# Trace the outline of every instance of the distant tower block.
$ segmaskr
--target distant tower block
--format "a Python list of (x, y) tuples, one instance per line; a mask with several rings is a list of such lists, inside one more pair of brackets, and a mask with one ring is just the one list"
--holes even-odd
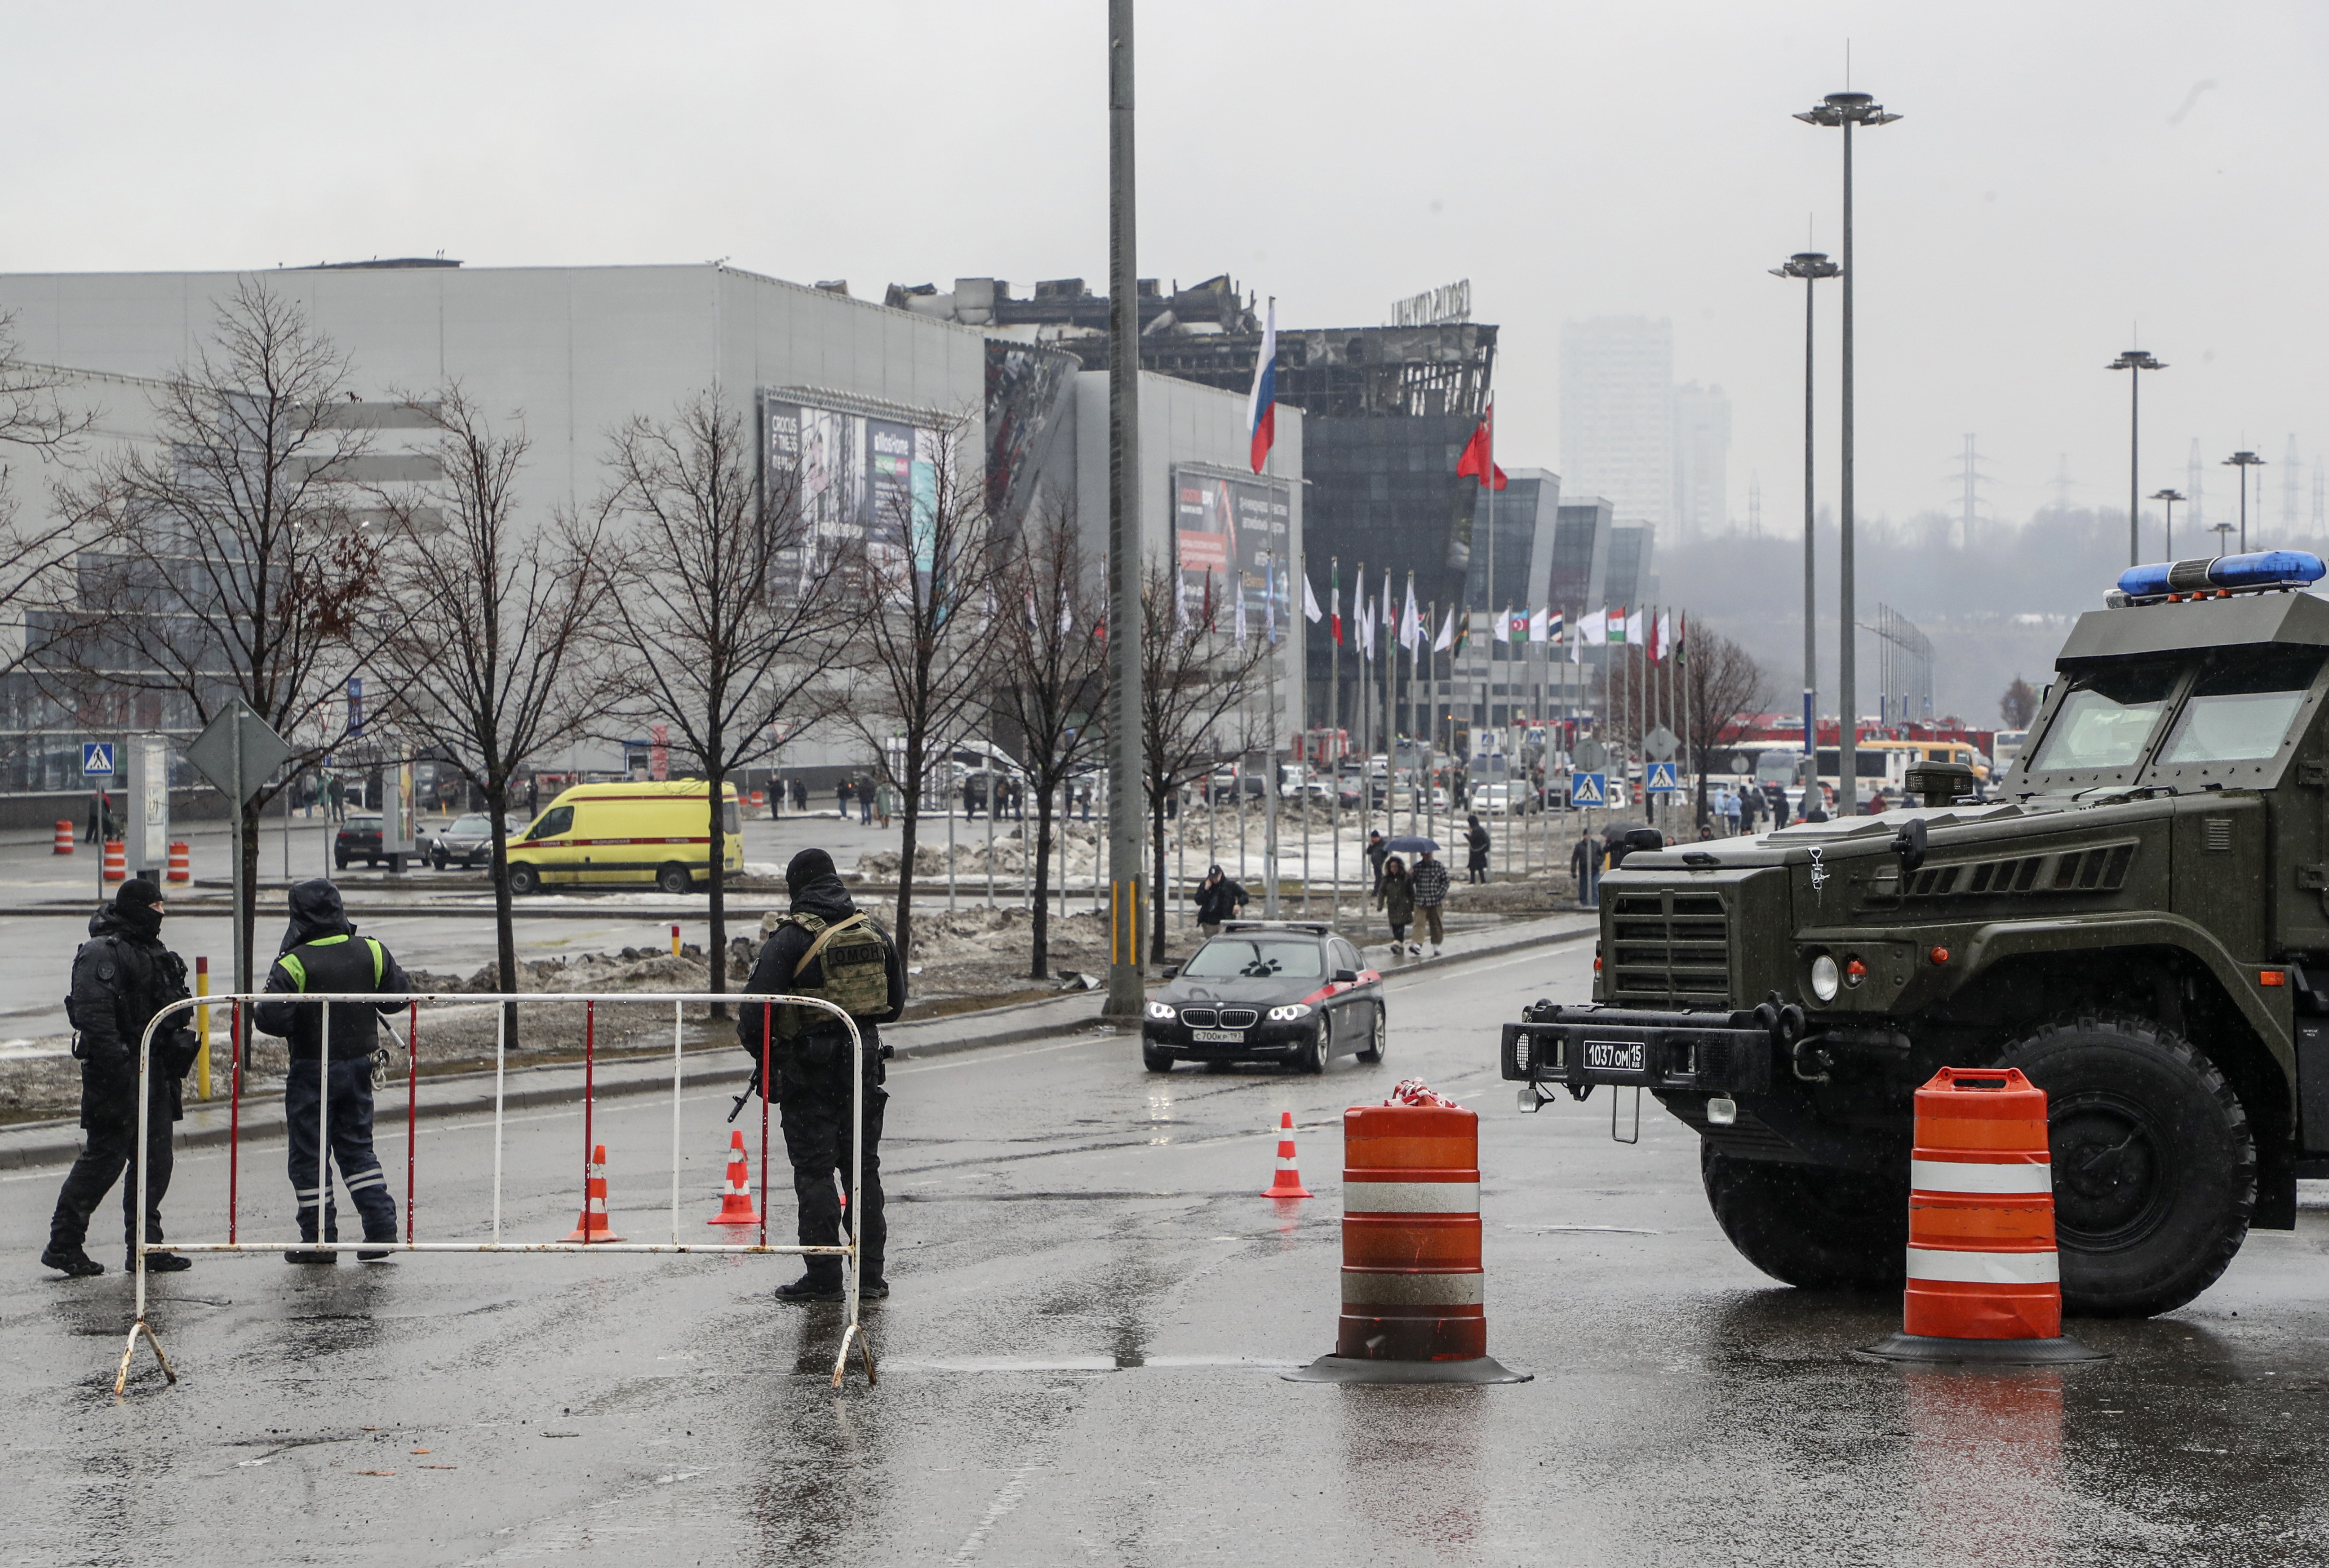
[(2067, 453), (2058, 455), (2058, 468), (2056, 476), (2050, 482), (2056, 493), (2054, 504), (2057, 510), (2068, 511), (2070, 493), (2076, 484), (2068, 474)]
[(2195, 437), (2191, 443), (2185, 489), (2188, 525), (2196, 536), (2206, 526), (2202, 487), (2206, 468), (2202, 456), (2200, 440)]
[(2282, 495), (2281, 520), (2284, 540), (2294, 540), (2301, 519), (2300, 502), (2303, 467), (2296, 436), (2293, 432), (2287, 436), (2280, 478)]

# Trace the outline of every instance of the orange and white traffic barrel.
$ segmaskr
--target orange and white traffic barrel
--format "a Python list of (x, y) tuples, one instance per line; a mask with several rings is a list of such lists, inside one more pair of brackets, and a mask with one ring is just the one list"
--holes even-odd
[(1487, 1356), (1479, 1203), (1477, 1113), (1454, 1104), (1392, 1104), (1350, 1108), (1344, 1115), (1345, 1154), (1341, 1310), (1335, 1351), (1288, 1376), (1296, 1380), (1353, 1383), (1446, 1382), (1476, 1384), (1525, 1381)]
[(106, 882), (122, 882), (127, 878), (126, 841), (109, 839), (103, 843), (102, 878)]
[(2063, 1335), (2045, 1094), (2016, 1069), (1943, 1068), (1916, 1094), (1903, 1331), (1869, 1349), (1891, 1359), (2058, 1362), (2104, 1358)]
[(56, 855), (69, 856), (75, 852), (75, 837), (71, 821), (60, 819), (56, 822), (52, 852)]
[(172, 841), (168, 847), (168, 854), (166, 878), (169, 883), (177, 884), (190, 883), (192, 879), (190, 843), (184, 841)]

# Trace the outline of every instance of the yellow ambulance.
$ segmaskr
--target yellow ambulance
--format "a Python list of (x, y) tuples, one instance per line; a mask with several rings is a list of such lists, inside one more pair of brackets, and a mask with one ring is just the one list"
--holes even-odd
[[(508, 847), (509, 885), (514, 895), (534, 894), (547, 886), (593, 884), (652, 884), (665, 893), (686, 893), (710, 872), (709, 786), (702, 780), (580, 784), (567, 789)], [(736, 787), (723, 784), (723, 874), (737, 875), (743, 866)]]

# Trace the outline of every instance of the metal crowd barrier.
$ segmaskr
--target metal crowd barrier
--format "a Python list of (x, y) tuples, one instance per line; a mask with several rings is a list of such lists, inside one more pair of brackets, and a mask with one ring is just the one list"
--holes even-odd
[[(123, 1395), (138, 1341), (143, 1336), (170, 1385), (177, 1376), (147, 1319), (146, 1255), (150, 1253), (276, 1253), (288, 1250), (453, 1253), (714, 1253), (840, 1257), (844, 1260), (846, 1320), (833, 1372), (833, 1387), (842, 1387), (853, 1345), (860, 1354), (869, 1384), (879, 1381), (875, 1360), (862, 1325), (855, 1211), (863, 1197), (864, 1040), (853, 1020), (835, 1004), (813, 997), (749, 993), (589, 992), (325, 993), (231, 993), (184, 999), (162, 1009), (148, 1024), (139, 1044), (135, 1317), (121, 1355), (114, 1394)], [(683, 1243), (680, 1178), (685, 1003), (795, 1004), (830, 1012), (848, 1028), (852, 1045), (852, 1198), (839, 1244), (771, 1244), (768, 1239), (770, 1190), (768, 1096), (761, 1095), (759, 1241), (754, 1244)], [(597, 1008), (601, 1003), (673, 1005), (671, 1242), (505, 1242), (503, 1238), (502, 1190), (508, 1014), (503, 1002), (584, 1004), (582, 1225), (588, 1235), (593, 1122)], [(148, 1092), (155, 1033), (199, 1004), (215, 1007), (228, 1005), (232, 1056), (228, 1168), (228, 1233), (226, 1240), (146, 1242)], [(321, 1239), (330, 1188), (330, 1003), (400, 1004), (406, 1012), (407, 1104), (404, 1236), (401, 1242), (327, 1242)], [(494, 1004), (495, 1015), (492, 1239), (474, 1243), (417, 1240), (413, 1204), (417, 1181), (419, 1003)], [(263, 1000), (321, 1007), (316, 1239), (244, 1240), (239, 1235), (240, 1116), (245, 1073), (245, 1006)], [(760, 1084), (773, 1080), (769, 1011), (763, 1011)]]

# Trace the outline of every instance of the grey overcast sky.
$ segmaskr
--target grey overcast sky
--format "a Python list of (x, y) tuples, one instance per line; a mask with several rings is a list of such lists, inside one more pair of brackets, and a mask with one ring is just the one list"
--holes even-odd
[[(2326, 6), (2316, 4), (1953, 0), (1950, 5), (1289, 0), (1148, 0), (1139, 38), (1142, 273), (1189, 282), (1223, 270), (1278, 300), (1287, 325), (1373, 324), (1395, 297), (1468, 275), (1479, 318), (1502, 324), (1500, 457), (1558, 467), (1558, 333), (1565, 318), (1632, 313), (1674, 319), (1678, 378), (1720, 383), (1734, 399), (1730, 511), (1744, 518), (1749, 474), (1761, 474), (1765, 527), (1787, 531), (1800, 511), (1800, 290), (1765, 273), (1806, 241), (1837, 249), (1839, 136), (1789, 118), (1845, 78), (1907, 117), (1860, 139), (1862, 509), (1899, 517), (1956, 502), (1944, 481), (1966, 432), (1978, 435), (2000, 514), (2026, 518), (2066, 457), (2074, 503), (2124, 504), (2126, 382), (2102, 366), (2136, 334), (2173, 368), (2146, 379), (2145, 493), (2183, 482), (2191, 439), (2210, 456), (2211, 512), (2232, 492), (2212, 460), (2247, 444), (2277, 465), (2294, 432), (2309, 465), (2329, 444), (2322, 352)], [(617, 264), (714, 259), (799, 281), (845, 277), (855, 293), (962, 275), (1106, 277), (1103, 0), (763, 0), (759, 4), (123, 5), (80, 0), (8, 8), (0, 267), (14, 270), (255, 268), (440, 251), (474, 266)], [(1824, 414), (1822, 500), (1833, 499), (1833, 409)], [(1823, 376), (1834, 373), (1834, 298), (1825, 301)]]

